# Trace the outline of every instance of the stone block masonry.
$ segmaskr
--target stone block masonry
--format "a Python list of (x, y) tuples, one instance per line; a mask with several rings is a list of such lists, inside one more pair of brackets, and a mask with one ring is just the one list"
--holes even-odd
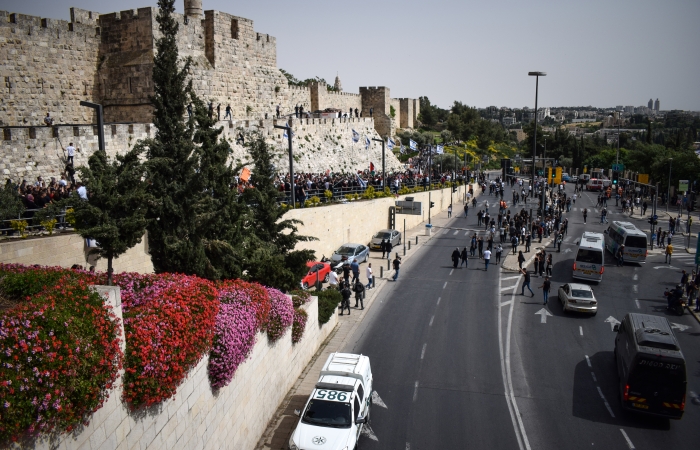
[[(312, 301), (304, 307), (309, 315), (304, 336), (298, 344), (292, 344), (291, 328), (275, 343), (268, 342), (267, 334), (260, 333), (247, 361), (239, 366), (229, 386), (212, 392), (207, 375), (208, 356), (206, 356), (192, 369), (174, 397), (144, 412), (131, 413), (121, 401), (122, 386), (120, 377), (105, 404), (93, 414), (88, 425), (73, 433), (61, 436), (54, 442), (43, 441), (33, 447), (40, 450), (58, 449), (64, 450), (103, 449), (108, 450), (137, 448), (147, 450), (229, 449), (234, 450), (253, 448), (290, 388), (337, 324), (337, 311), (326, 324), (321, 326), (318, 321), (318, 300), (312, 296)], [(98, 290), (121, 316), (119, 287), (97, 286)]]

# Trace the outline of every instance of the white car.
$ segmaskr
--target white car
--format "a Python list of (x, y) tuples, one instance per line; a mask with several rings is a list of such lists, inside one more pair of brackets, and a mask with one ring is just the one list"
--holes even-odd
[(578, 283), (569, 283), (561, 286), (558, 291), (558, 297), (562, 305), (565, 312), (569, 311), (573, 311), (591, 313), (594, 315), (597, 313), (597, 301), (594, 295), (593, 290), (590, 286)]
[(303, 410), (294, 412), (300, 415), (300, 419), (288, 442), (289, 450), (313, 449), (324, 450), (356, 450), (362, 427), (369, 422), (373, 380), (368, 356), (343, 353), (332, 353), (322, 368), (320, 377)]

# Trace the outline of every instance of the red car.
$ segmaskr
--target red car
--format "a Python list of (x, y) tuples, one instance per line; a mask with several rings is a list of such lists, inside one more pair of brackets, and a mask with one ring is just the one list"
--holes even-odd
[(328, 282), (331, 269), (330, 264), (321, 262), (313, 261), (307, 262), (307, 267), (309, 267), (309, 271), (306, 276), (302, 279), (301, 285), (303, 289), (307, 289), (311, 286), (315, 285), (317, 280), (323, 282)]

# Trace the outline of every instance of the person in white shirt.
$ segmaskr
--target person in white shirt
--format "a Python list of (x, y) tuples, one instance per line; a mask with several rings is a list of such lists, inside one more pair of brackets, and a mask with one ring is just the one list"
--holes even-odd
[(337, 273), (333, 270), (331, 270), (329, 280), (329, 287), (333, 289), (337, 289), (338, 285), (339, 282)]
[(368, 284), (366, 285), (366, 289), (368, 290), (372, 289), (373, 285), (373, 274), (372, 267), (371, 263), (369, 263), (366, 269), (366, 275), (368, 280)]
[(79, 195), (80, 198), (84, 200), (88, 200), (87, 191), (85, 187), (82, 183), (78, 183), (78, 186), (77, 191)]
[(67, 161), (69, 164), (73, 164), (75, 152), (75, 146), (74, 148), (72, 141), (67, 148), (66, 146), (67, 157)]
[(483, 258), (485, 262), (485, 270), (488, 270), (488, 266), (490, 261), (491, 253), (491, 251), (487, 249), (483, 251)]

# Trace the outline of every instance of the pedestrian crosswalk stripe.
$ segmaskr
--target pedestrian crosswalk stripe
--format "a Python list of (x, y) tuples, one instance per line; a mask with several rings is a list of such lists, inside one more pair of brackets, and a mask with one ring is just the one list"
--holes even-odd
[(459, 232), (459, 230), (456, 230), (454, 233), (454, 235), (457, 235)]

